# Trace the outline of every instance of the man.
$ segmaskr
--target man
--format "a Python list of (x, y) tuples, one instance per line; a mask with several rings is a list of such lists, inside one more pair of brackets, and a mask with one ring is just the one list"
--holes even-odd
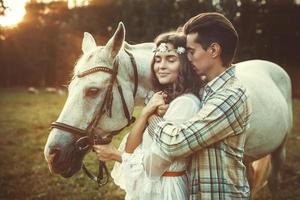
[(157, 116), (150, 118), (149, 124), (148, 128), (155, 141), (153, 150), (160, 155), (165, 155), (166, 159), (170, 158), (174, 159), (185, 156), (191, 156), (190, 179), (190, 199), (249, 199), (250, 195), (250, 190), (246, 175), (246, 168), (242, 162), (244, 150), (245, 138), (245, 131), (247, 127), (250, 113), (249, 100), (246, 89), (241, 84), (235, 75), (235, 67), (230, 65), (233, 59), (236, 51), (238, 40), (238, 35), (231, 22), (222, 15), (217, 13), (202, 13), (190, 19), (184, 26), (184, 32), (187, 36), (188, 57), (194, 67), (194, 69), (199, 76), (205, 76), (208, 83), (204, 86), (201, 96), (203, 106), (196, 116), (182, 124), (176, 125), (169, 122), (165, 121)]

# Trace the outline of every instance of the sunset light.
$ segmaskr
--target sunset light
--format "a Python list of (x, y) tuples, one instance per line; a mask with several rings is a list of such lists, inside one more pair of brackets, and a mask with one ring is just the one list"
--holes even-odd
[(54, 2), (63, 1), (67, 1), (68, 8), (71, 9), (75, 7), (79, 7), (86, 6), (88, 5), (90, 0), (36, 0), (36, 2), (41, 3), (47, 3)]
[[(18, 23), (22, 21), (24, 16), (26, 13), (25, 6), (27, 2), (30, 2), (30, 0), (3, 0), (4, 5), (6, 8), (3, 16), (0, 16), (0, 26), (9, 28), (16, 27)], [(71, 9), (75, 7), (87, 6), (88, 5), (90, 0), (36, 0), (37, 3), (49, 3), (54, 2), (63, 1), (67, 2), (68, 8)]]
[(4, 5), (6, 8), (4, 12), (4, 16), (0, 16), (0, 26), (7, 27), (13, 27), (17, 25), (23, 18), (26, 12), (25, 9), (26, 0), (4, 0)]

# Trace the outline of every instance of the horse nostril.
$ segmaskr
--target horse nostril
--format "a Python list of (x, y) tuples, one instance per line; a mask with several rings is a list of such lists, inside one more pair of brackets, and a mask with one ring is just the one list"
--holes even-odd
[(50, 148), (49, 153), (47, 157), (48, 157), (48, 161), (50, 164), (55, 163), (55, 162), (58, 158), (60, 153), (60, 149), (56, 147), (54, 148)]
[(59, 156), (60, 152), (60, 149), (58, 148), (50, 148), (49, 153), (47, 157), (49, 169), (51, 172), (55, 172), (57, 160)]

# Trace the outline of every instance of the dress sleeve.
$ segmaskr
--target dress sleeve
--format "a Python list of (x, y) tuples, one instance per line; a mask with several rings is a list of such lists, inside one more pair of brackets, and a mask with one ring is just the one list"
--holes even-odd
[[(190, 119), (197, 113), (200, 108), (200, 102), (196, 96), (190, 95), (184, 95), (177, 98), (171, 103), (169, 108), (164, 117), (165, 120), (174, 124), (182, 123)], [(145, 154), (144, 161), (145, 168), (148, 178), (154, 180), (158, 178), (168, 169), (172, 162), (172, 158), (164, 154), (159, 149), (155, 143), (153, 143), (148, 153), (149, 154)], [(156, 137), (156, 135), (153, 136)]]
[(129, 134), (125, 135), (122, 141), (119, 146), (118, 150), (122, 153), (122, 163), (116, 162), (115, 162), (111, 175), (116, 185), (117, 185), (122, 189), (126, 191), (126, 195), (125, 199), (138, 199), (139, 192), (136, 191), (141, 191), (141, 187), (143, 184), (143, 180), (144, 172), (144, 168), (142, 163), (144, 155), (143, 149), (142, 148), (142, 144), (141, 144), (137, 147), (133, 153), (126, 153), (125, 151), (125, 147), (128, 135)]
[(190, 119), (199, 111), (200, 107), (200, 100), (195, 96), (191, 94), (186, 94), (188, 95), (183, 95), (179, 97), (178, 97), (172, 102), (171, 103), (169, 108), (165, 114), (163, 118), (167, 121), (171, 122), (174, 124), (182, 123)]
[[(126, 180), (124, 176), (124, 171), (121, 163), (117, 162), (116, 161), (111, 172), (111, 176), (113, 179), (116, 185), (117, 185), (124, 190), (125, 190), (125, 180)], [(125, 147), (128, 135), (127, 133), (123, 138), (119, 146), (118, 150), (123, 154), (125, 151)]]

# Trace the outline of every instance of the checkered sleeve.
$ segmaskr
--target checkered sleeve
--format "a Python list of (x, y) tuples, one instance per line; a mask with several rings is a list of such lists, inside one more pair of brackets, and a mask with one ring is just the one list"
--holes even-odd
[(155, 135), (155, 131), (157, 127), (157, 125), (161, 122), (165, 122), (166, 120), (156, 115), (154, 115), (149, 123), (147, 129), (148, 127), (148, 131), (151, 137), (153, 137)]
[(209, 97), (206, 102), (196, 116), (186, 122), (176, 126), (166, 121), (162, 121), (157, 119), (155, 121), (156, 125), (149, 123), (152, 127), (151, 131), (155, 134), (154, 139), (162, 152), (171, 158), (187, 156), (194, 152), (207, 147), (222, 140), (227, 137), (243, 133), (246, 126), (249, 113), (248, 109), (247, 96), (243, 88), (231, 88), (221, 90)]

